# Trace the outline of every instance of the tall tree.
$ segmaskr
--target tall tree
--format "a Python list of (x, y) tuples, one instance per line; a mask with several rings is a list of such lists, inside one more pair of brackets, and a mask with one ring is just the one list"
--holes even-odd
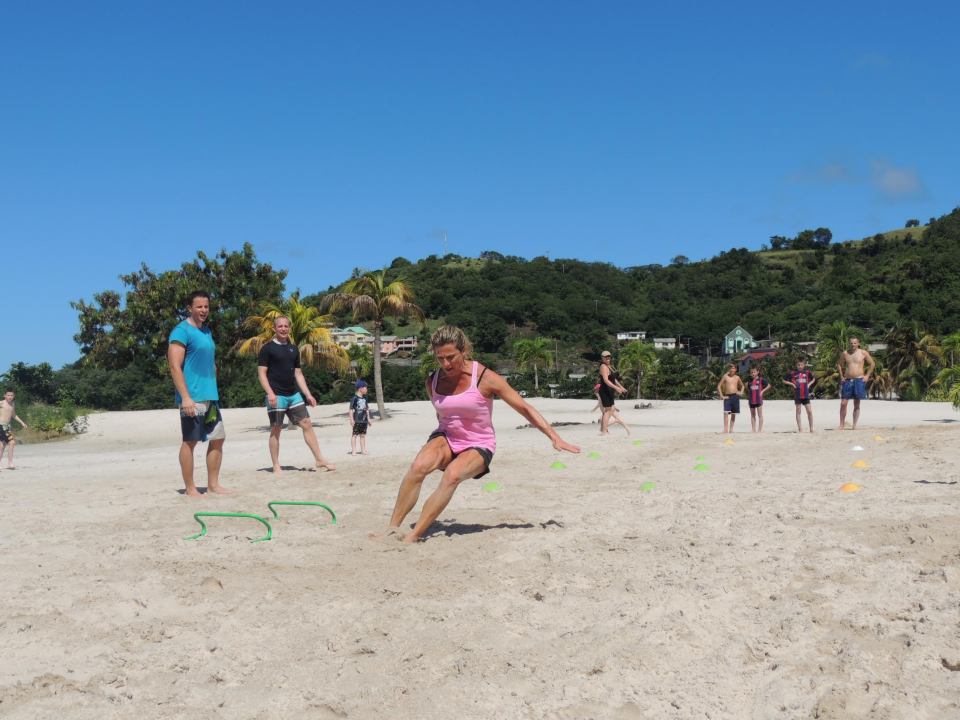
[(895, 387), (895, 380), (888, 366), (886, 357), (874, 355), (875, 365), (874, 372), (871, 374), (868, 389), (872, 397), (877, 398), (890, 399)]
[(638, 341), (633, 341), (624, 346), (619, 353), (618, 362), (618, 367), (621, 373), (633, 375), (636, 379), (636, 392), (638, 401), (641, 396), (641, 387), (644, 374), (654, 367), (657, 357), (656, 351), (651, 343), (645, 343)]
[[(243, 321), (264, 302), (280, 302), (286, 273), (258, 260), (251, 245), (245, 244), (239, 252), (222, 250), (211, 257), (200, 251), (193, 260), (183, 263), (178, 270), (155, 272), (143, 264), (138, 271), (119, 277), (126, 288), (123, 293), (108, 291), (95, 294), (92, 302), (81, 300), (70, 304), (79, 313), (80, 330), (74, 337), (81, 350), (81, 367), (92, 370), (129, 371), (140, 377), (139, 384), (150, 389), (128, 406), (144, 407), (136, 403), (149, 397), (148, 407), (160, 407), (157, 397), (168, 403), (172, 395), (166, 368), (166, 348), (170, 330), (181, 320), (186, 298), (192, 290), (205, 289), (211, 296), (210, 327), (218, 349), (217, 361), (221, 400), (226, 407), (251, 401), (258, 392), (259, 384), (247, 358), (224, 352), (244, 336)], [(153, 385), (164, 389), (158, 393)]]
[(554, 359), (550, 345), (551, 341), (541, 336), (534, 339), (517, 339), (513, 345), (513, 355), (517, 363), (518, 370), (525, 371), (532, 367), (534, 372), (535, 390), (539, 395), (539, 384), (538, 367), (541, 365), (547, 368), (553, 367)]
[(960, 360), (960, 332), (954, 332), (943, 337), (941, 342), (942, 358), (949, 366), (956, 365)]
[(371, 348), (365, 344), (353, 344), (347, 350), (351, 367), (353, 366), (357, 379), (367, 376), (371, 373), (373, 366), (373, 356)]
[(321, 306), (334, 313), (349, 310), (355, 322), (371, 321), (374, 336), (373, 368), (378, 408), (381, 419), (388, 419), (385, 407), (382, 382), (381, 337), (384, 320), (388, 317), (411, 317), (421, 322), (425, 319), (421, 308), (415, 304), (413, 291), (401, 278), (387, 283), (385, 270), (359, 274), (343, 284), (338, 291), (324, 296)]
[(927, 330), (917, 321), (898, 323), (888, 334), (886, 340), (888, 346), (887, 359), (890, 370), (895, 379), (898, 395), (902, 397), (906, 396), (912, 399), (920, 399), (933, 383), (938, 372), (942, 350), (936, 336)]
[(937, 378), (936, 383), (944, 389), (947, 399), (951, 401), (955, 409), (960, 410), (960, 365), (952, 365), (940, 371)]
[(289, 341), (299, 348), (301, 365), (330, 369), (341, 373), (346, 371), (349, 359), (347, 353), (334, 342), (328, 327), (332, 325), (331, 317), (320, 313), (319, 308), (301, 303), (297, 292), (287, 300), (276, 303), (265, 303), (258, 314), (248, 316), (244, 322), (244, 327), (255, 334), (236, 342), (234, 349), (239, 355), (258, 356), (262, 347), (274, 338), (274, 321), (281, 316), (289, 317), (291, 328)]

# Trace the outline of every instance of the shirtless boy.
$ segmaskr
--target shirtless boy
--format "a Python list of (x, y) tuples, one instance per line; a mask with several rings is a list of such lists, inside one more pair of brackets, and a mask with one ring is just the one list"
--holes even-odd
[(740, 411), (739, 403), (740, 395), (744, 392), (745, 388), (741, 379), (736, 373), (737, 369), (735, 364), (729, 364), (726, 374), (722, 376), (718, 384), (717, 389), (723, 400), (724, 416), (724, 433), (733, 433), (736, 416)]
[(0, 461), (2, 461), (4, 451), (8, 449), (8, 469), (15, 469), (13, 462), (14, 447), (16, 443), (12, 429), (12, 421), (15, 420), (24, 428), (28, 427), (16, 414), (14, 401), (15, 397), (15, 393), (11, 390), (6, 390), (3, 398), (0, 402)]
[[(837, 365), (841, 379), (840, 430), (845, 429), (845, 421), (848, 401), (853, 398), (854, 402), (852, 429), (856, 429), (860, 413), (860, 401), (867, 397), (867, 384), (875, 368), (875, 361), (867, 350), (861, 349), (859, 338), (854, 337), (850, 339), (850, 350), (841, 353)], [(864, 364), (869, 364), (869, 369), (864, 373)]]

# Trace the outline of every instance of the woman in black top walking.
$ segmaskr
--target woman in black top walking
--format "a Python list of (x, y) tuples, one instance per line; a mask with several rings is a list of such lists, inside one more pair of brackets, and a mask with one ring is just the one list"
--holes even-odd
[(616, 395), (624, 394), (628, 391), (620, 384), (619, 375), (612, 366), (612, 357), (610, 352), (605, 350), (601, 354), (601, 362), (599, 370), (600, 380), (600, 386), (599, 395), (603, 411), (601, 419), (601, 435), (609, 434), (609, 426), (610, 422), (618, 423), (623, 426), (629, 435), (629, 429), (624, 422), (620, 419), (614, 403)]

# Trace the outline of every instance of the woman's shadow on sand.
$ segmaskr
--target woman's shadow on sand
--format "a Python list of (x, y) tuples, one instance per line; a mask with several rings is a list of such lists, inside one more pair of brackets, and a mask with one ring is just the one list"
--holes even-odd
[(422, 539), (426, 539), (435, 536), (444, 536), (448, 537), (474, 534), (494, 530), (508, 530), (531, 529), (538, 526), (544, 529), (550, 526), (563, 527), (561, 523), (551, 519), (541, 523), (501, 523), (492, 525), (476, 523), (459, 523), (455, 520), (436, 522), (423, 534)]

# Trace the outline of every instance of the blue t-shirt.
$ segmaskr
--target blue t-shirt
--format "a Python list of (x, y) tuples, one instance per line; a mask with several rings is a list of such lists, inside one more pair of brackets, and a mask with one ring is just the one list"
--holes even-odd
[[(186, 320), (182, 320), (171, 332), (168, 342), (182, 344), (186, 349), (183, 369), (187, 390), (194, 401), (219, 401), (216, 377), (215, 360), (215, 345), (210, 329), (206, 326), (201, 329), (196, 328)], [(182, 400), (180, 393), (176, 392), (176, 404), (180, 404)]]

